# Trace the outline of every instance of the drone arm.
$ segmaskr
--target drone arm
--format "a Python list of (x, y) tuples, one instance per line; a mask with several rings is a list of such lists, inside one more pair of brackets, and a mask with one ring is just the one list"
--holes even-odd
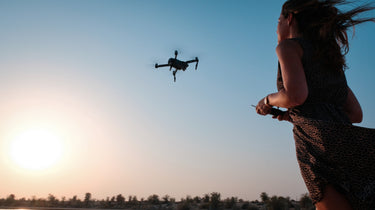
[(188, 63), (199, 62), (199, 59), (196, 57), (195, 59), (187, 61), (185, 62)]
[(193, 60), (186, 61), (186, 63), (191, 63), (196, 62), (195, 70), (196, 68), (197, 70), (199, 59), (197, 57)]
[(186, 61), (186, 63), (190, 63), (197, 62), (197, 60), (188, 60), (190, 61)]
[(155, 68), (164, 67), (171, 66), (168, 64), (163, 64), (161, 65), (155, 64)]

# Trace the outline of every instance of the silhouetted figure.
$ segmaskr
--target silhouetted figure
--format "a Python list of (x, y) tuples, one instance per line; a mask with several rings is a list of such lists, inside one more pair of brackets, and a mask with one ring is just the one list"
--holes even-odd
[(286, 112), (274, 117), (280, 120), (286, 120), (292, 122), (298, 162), (305, 182), (315, 206), (319, 209), (375, 209), (375, 129), (353, 126), (352, 123), (358, 123), (362, 121), (362, 111), (360, 105), (353, 92), (348, 86), (344, 71), (346, 67), (345, 56), (349, 47), (347, 32), (348, 28), (363, 22), (371, 21), (375, 22), (375, 18), (352, 19), (357, 15), (375, 8), (367, 5), (355, 8), (347, 12), (339, 11), (336, 6), (338, 4), (347, 3), (343, 0), (288, 0), (283, 5), (277, 29), (278, 43), (276, 50), (279, 61), (277, 84), (278, 92), (270, 94), (260, 100), (256, 108), (257, 112), (262, 115), (270, 114), (273, 106), (288, 108)]

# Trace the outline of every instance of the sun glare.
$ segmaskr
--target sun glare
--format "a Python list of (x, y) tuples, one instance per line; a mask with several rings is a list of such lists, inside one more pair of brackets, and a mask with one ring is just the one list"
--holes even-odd
[(63, 146), (61, 140), (58, 135), (48, 130), (40, 129), (33, 129), (22, 132), (13, 139), (10, 146), (10, 154), (12, 161), (20, 167), (25, 169), (32, 170), (40, 170), (48, 168), (52, 166), (58, 162), (62, 155), (63, 150)]

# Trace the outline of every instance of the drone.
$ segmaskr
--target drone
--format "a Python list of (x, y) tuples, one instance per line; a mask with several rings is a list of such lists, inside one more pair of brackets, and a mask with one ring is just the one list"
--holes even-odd
[(175, 83), (176, 81), (176, 74), (178, 70), (180, 70), (185, 71), (189, 65), (187, 64), (191, 63), (196, 62), (195, 69), (196, 71), (197, 69), (199, 60), (197, 56), (195, 59), (186, 61), (182, 61), (177, 59), (178, 52), (176, 49), (175, 54), (175, 58), (171, 58), (168, 60), (168, 64), (164, 64), (160, 65), (156, 63), (155, 66), (155, 68), (163, 67), (167, 67), (167, 66), (171, 67), (169, 69), (171, 72), (172, 68), (176, 69), (173, 71), (174, 81)]

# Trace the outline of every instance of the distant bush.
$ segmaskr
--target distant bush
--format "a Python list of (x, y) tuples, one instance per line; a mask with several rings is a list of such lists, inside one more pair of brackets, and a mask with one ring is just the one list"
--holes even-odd
[(149, 204), (156, 205), (160, 204), (160, 200), (158, 195), (154, 194), (154, 195), (149, 196), (147, 200)]
[(247, 210), (258, 210), (260, 209), (256, 206), (252, 205), (250, 205)]
[(315, 206), (314, 206), (312, 201), (308, 194), (306, 193), (307, 194), (303, 194), (300, 199), (299, 203), (300, 203), (301, 210), (311, 210), (315, 209)]
[(177, 205), (177, 210), (190, 210), (191, 209), (191, 205), (190, 202), (186, 201), (182, 202), (181, 203)]
[(221, 197), (220, 193), (214, 192), (212, 194), (211, 192), (210, 203), (210, 209), (213, 210), (218, 210), (220, 206)]
[(289, 206), (287, 200), (285, 198), (276, 196), (272, 196), (267, 202), (267, 207), (268, 207), (273, 210), (289, 210)]
[(209, 203), (203, 203), (201, 204), (200, 204), (199, 208), (202, 209), (209, 209), (210, 205)]
[(236, 197), (230, 197), (232, 198), (228, 198), (224, 200), (224, 208), (227, 209), (231, 209), (235, 208), (237, 203), (238, 203), (238, 198)]
[(34, 196), (28, 199), (24, 198), (16, 199), (16, 195), (12, 194), (4, 198), (0, 198), (0, 206), (12, 208), (21, 207), (46, 207), (69, 208), (75, 209), (79, 208), (88, 207), (95, 209), (135, 209), (180, 210), (195, 210), (199, 209), (212, 210), (235, 210), (239, 209), (250, 210), (270, 209), (275, 210), (288, 210), (291, 208), (297, 210), (314, 210), (315, 208), (308, 194), (303, 194), (299, 201), (292, 200), (288, 197), (270, 196), (265, 192), (260, 194), (261, 201), (247, 201), (233, 197), (226, 198), (222, 200), (220, 193), (214, 192), (201, 197), (195, 196), (196, 197), (188, 196), (182, 198), (180, 202), (176, 202), (175, 198), (172, 198), (168, 195), (161, 197), (155, 194), (151, 195), (147, 199), (141, 198), (139, 201), (136, 196), (129, 196), (127, 200), (120, 194), (100, 200), (93, 199), (91, 193), (86, 193), (83, 201), (81, 200), (75, 195), (71, 198), (62, 197), (60, 200), (50, 193), (47, 198), (38, 198)]

